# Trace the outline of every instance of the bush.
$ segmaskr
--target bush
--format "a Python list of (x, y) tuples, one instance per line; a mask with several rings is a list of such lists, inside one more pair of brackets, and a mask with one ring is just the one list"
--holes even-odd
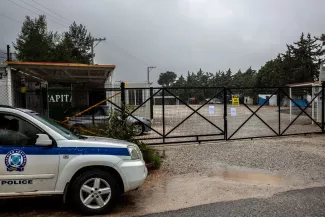
[(142, 142), (135, 139), (134, 136), (133, 127), (126, 125), (126, 122), (122, 120), (121, 116), (117, 113), (115, 112), (111, 112), (109, 121), (108, 122), (104, 127), (100, 127), (96, 126), (95, 127), (91, 129), (91, 131), (102, 137), (106, 137), (111, 138), (127, 141), (136, 144), (140, 149), (143, 155), (144, 160), (149, 168), (155, 169), (159, 169), (161, 165), (161, 158), (155, 153), (154, 149), (151, 148)]

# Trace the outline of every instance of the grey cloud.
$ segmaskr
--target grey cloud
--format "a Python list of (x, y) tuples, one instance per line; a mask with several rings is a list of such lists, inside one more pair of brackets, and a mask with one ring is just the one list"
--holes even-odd
[[(188, 70), (195, 71), (201, 68), (206, 71), (213, 72), (230, 68), (234, 71), (240, 69), (244, 70), (250, 66), (257, 69), (267, 61), (286, 49), (285, 45), (298, 39), (301, 32), (309, 32), (313, 35), (317, 36), (325, 32), (325, 22), (323, 18), (325, 1), (319, 0), (288, 0), (284, 1), (278, 0), (230, 0), (226, 1), (216, 0), (101, 0), (94, 1), (83, 0), (36, 0), (69, 19), (85, 24), (95, 37), (106, 37), (108, 40), (100, 44), (96, 49), (96, 62), (102, 64), (113, 64), (117, 66), (114, 79), (130, 81), (146, 81), (146, 65), (156, 65), (157, 69), (153, 70), (151, 75), (152, 81), (156, 81), (160, 72), (171, 70), (181, 74), (186, 74)], [(14, 41), (20, 29), (20, 25), (1, 16), (0, 23), (1, 28), (0, 47), (5, 48), (6, 44)], [(12, 4), (8, 1), (3, 0), (0, 11), (22, 22), (26, 14), (35, 15)], [(66, 28), (50, 21), (48, 26), (55, 31), (62, 31)], [(24, 0), (33, 4), (31, 0)]]

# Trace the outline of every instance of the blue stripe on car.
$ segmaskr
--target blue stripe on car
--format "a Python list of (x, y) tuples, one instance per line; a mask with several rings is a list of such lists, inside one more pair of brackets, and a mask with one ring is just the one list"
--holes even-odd
[(49, 147), (14, 147), (0, 146), (0, 155), (4, 155), (8, 153), (10, 151), (16, 149), (21, 150), (27, 155), (111, 155), (126, 156), (130, 156), (129, 152), (127, 148), (123, 148), (103, 147)]

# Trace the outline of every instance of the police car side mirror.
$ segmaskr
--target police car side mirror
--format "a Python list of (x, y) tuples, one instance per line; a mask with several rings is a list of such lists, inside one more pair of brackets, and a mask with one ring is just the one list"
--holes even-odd
[(53, 142), (52, 141), (47, 134), (37, 134), (38, 137), (35, 144), (37, 146), (48, 146), (52, 145)]

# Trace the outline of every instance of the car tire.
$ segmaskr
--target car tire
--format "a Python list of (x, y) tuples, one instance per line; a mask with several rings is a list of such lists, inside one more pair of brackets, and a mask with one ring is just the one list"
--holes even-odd
[(137, 123), (133, 124), (133, 131), (135, 135), (135, 136), (139, 136), (143, 134), (144, 132), (144, 125), (140, 123)]
[(72, 187), (70, 192), (70, 196), (73, 207), (79, 212), (85, 215), (91, 215), (104, 214), (112, 210), (115, 206), (117, 200), (120, 195), (118, 185), (115, 177), (108, 172), (103, 170), (98, 169), (94, 169), (85, 172), (78, 176), (72, 184)]

